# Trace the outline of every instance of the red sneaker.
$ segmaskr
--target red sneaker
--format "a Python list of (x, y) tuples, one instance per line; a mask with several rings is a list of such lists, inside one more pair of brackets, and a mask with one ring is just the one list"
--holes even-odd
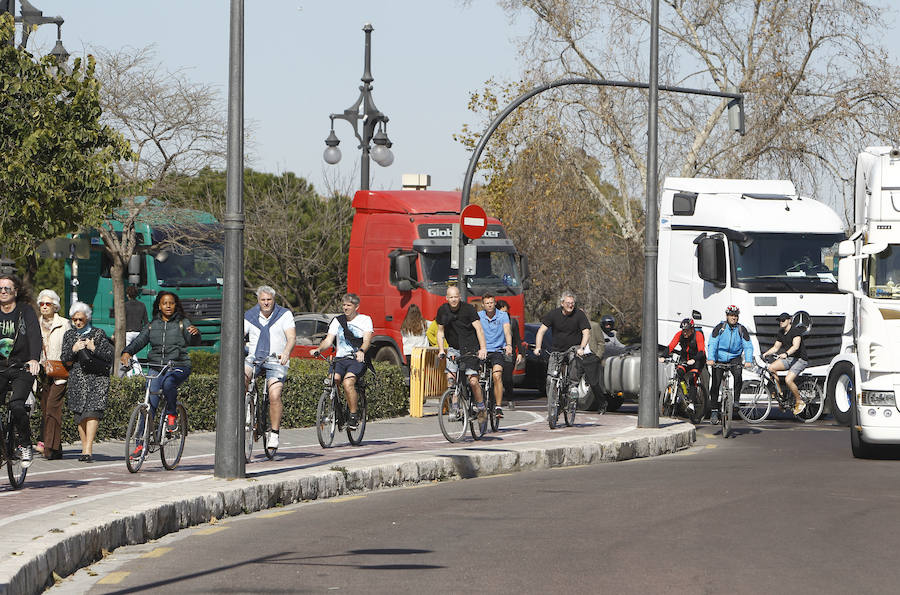
[(130, 455), (131, 459), (139, 459), (141, 456), (143, 452), (143, 445), (138, 445)]
[(176, 430), (177, 426), (177, 419), (176, 415), (169, 414), (167, 417), (167, 424), (166, 429), (168, 432), (172, 432)]

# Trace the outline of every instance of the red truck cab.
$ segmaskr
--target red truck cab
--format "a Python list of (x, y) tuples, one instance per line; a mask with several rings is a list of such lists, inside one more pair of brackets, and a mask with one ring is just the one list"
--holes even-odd
[[(374, 327), (374, 360), (406, 365), (400, 328), (410, 304), (418, 305), (426, 319), (433, 320), (440, 305), (444, 303), (447, 285), (457, 280), (457, 271), (450, 267), (452, 225), (459, 222), (460, 193), (455, 192), (416, 190), (381, 191), (361, 190), (355, 194), (352, 205), (355, 209), (349, 249), (347, 291), (358, 294), (361, 300), (360, 312), (371, 316)], [(510, 315), (518, 320), (520, 336), (524, 336), (524, 280), (527, 275), (527, 259), (518, 253), (499, 219), (489, 218), (484, 237), (473, 241), (477, 248), (476, 274), (467, 277), (468, 299), (476, 299), (487, 293), (510, 303)]]

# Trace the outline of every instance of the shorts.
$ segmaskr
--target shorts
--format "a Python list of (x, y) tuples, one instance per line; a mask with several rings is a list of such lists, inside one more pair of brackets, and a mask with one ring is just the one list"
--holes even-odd
[(784, 365), (786, 370), (795, 374), (798, 375), (802, 372), (807, 368), (809, 364), (807, 360), (789, 356), (784, 360)]
[[(262, 363), (262, 367), (266, 372), (266, 376), (267, 380), (285, 381), (288, 371), (288, 366), (281, 365), (279, 362), (268, 359)], [(246, 368), (252, 372), (255, 356), (249, 355), (245, 359), (245, 364)]]
[(487, 361), (489, 362), (491, 369), (495, 366), (502, 366), (506, 364), (511, 362), (511, 358), (507, 358), (504, 351), (493, 351), (487, 353)]
[[(479, 374), (479, 368), (477, 356), (469, 355), (460, 357), (460, 351), (454, 348), (450, 347), (447, 349), (446, 372), (450, 374), (456, 374), (458, 367), (457, 362), (461, 360), (464, 364), (464, 374), (468, 376)], [(452, 357), (459, 358), (454, 361)]]
[(351, 356), (351, 357), (336, 358), (334, 365), (334, 373), (343, 378), (348, 374), (351, 374), (360, 379), (365, 372), (366, 366), (365, 362), (359, 362), (356, 358)]

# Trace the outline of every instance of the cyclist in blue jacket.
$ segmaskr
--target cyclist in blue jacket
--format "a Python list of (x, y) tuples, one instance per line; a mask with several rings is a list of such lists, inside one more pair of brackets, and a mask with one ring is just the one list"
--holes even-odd
[[(743, 366), (748, 368), (752, 365), (753, 357), (753, 349), (749, 333), (745, 327), (738, 322), (740, 311), (736, 305), (731, 305), (726, 308), (726, 319), (714, 327), (708, 347), (709, 362), (731, 363), (736, 365), (732, 368), (735, 396), (735, 402), (738, 401), (742, 384), (742, 373), (740, 365), (743, 358)], [(711, 420), (713, 424), (718, 423), (721, 416), (721, 406), (719, 402), (719, 390), (725, 370), (721, 368), (713, 368), (711, 380), (710, 401), (707, 405), (707, 411), (712, 411)], [(715, 403), (715, 409), (711, 408)]]

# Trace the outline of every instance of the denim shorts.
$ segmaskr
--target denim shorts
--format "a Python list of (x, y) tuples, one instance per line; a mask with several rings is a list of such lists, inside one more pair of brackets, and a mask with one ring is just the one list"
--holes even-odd
[[(271, 380), (284, 381), (288, 372), (288, 366), (281, 365), (279, 362), (268, 359), (262, 363), (262, 367), (266, 372), (266, 376), (267, 380)], [(252, 355), (248, 355), (245, 359), (245, 367), (252, 372), (255, 356)]]
[[(464, 364), (464, 374), (468, 376), (479, 374), (479, 366), (477, 357), (473, 355), (460, 357), (460, 351), (449, 346), (447, 350), (446, 372), (452, 374), (456, 374), (458, 367), (457, 362), (461, 360)], [(457, 358), (456, 361), (452, 360), (450, 356)]]
[(789, 356), (785, 359), (784, 364), (785, 368), (788, 372), (792, 372), (796, 375), (800, 375), (809, 365), (807, 360)]

